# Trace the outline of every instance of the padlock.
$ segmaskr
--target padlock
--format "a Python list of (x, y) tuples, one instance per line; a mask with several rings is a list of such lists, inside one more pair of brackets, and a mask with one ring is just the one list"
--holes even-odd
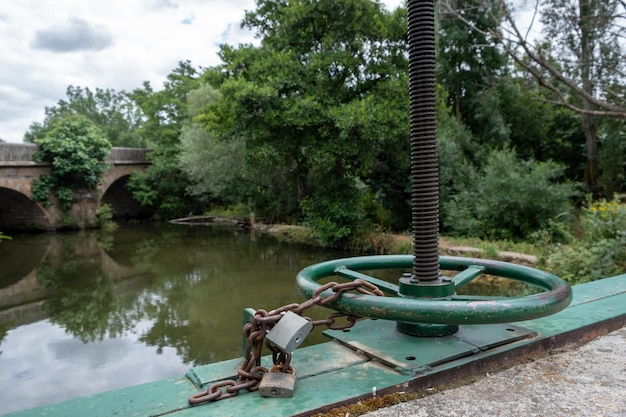
[(311, 331), (313, 327), (312, 323), (299, 315), (288, 310), (283, 316), (267, 334), (266, 339), (273, 343), (277, 347), (284, 352), (290, 354), (301, 344)]
[(296, 376), (295, 369), (290, 366), (288, 373), (280, 371), (281, 365), (276, 365), (269, 371), (264, 374), (258, 387), (258, 390), (261, 396), (273, 398), (291, 398), (294, 394), (296, 382)]

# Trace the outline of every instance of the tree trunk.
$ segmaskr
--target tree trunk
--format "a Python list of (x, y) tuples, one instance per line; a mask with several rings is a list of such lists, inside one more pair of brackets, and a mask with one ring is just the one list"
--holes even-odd
[[(593, 0), (579, 0), (579, 10), (580, 44), (581, 50), (580, 63), (582, 87), (585, 92), (592, 98), (594, 94), (594, 90), (592, 78), (593, 56), (594, 45), (593, 32)], [(599, 194), (598, 185), (597, 136), (597, 126), (595, 116), (588, 114), (581, 115), (583, 129), (586, 139), (586, 147), (587, 157), (585, 171), (585, 181), (587, 189), (595, 195)], [(584, 110), (593, 110), (594, 106), (586, 97), (582, 97)]]
[(586, 140), (586, 150), (587, 156), (585, 170), (585, 183), (588, 190), (594, 194), (594, 196), (599, 196), (601, 191), (598, 182), (599, 173), (598, 172), (597, 149), (597, 127), (595, 117), (588, 115), (582, 115), (582, 125)]

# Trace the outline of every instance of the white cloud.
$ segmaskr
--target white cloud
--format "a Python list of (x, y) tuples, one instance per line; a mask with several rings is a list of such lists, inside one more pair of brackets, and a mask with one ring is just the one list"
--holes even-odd
[[(150, 81), (154, 89), (160, 89), (166, 76), (177, 66), (178, 61), (190, 60), (194, 67), (207, 67), (219, 64), (218, 45), (222, 43), (235, 44), (254, 41), (251, 33), (239, 27), (246, 10), (254, 10), (255, 0), (65, 0), (61, 2), (34, 0), (0, 0), (0, 115), (0, 138), (10, 142), (20, 142), (30, 123), (43, 121), (45, 106), (53, 106), (61, 99), (66, 99), (65, 92), (68, 85), (128, 91), (140, 87), (143, 81)], [(402, 4), (404, 0), (385, 0), (385, 4), (392, 8)]]
[(68, 52), (87, 51), (91, 50), (98, 51), (111, 47), (113, 43), (111, 35), (106, 28), (99, 26), (94, 26), (82, 19), (71, 17), (67, 21), (36, 32), (35, 37), (30, 46), (35, 49), (48, 50), (54, 52)]

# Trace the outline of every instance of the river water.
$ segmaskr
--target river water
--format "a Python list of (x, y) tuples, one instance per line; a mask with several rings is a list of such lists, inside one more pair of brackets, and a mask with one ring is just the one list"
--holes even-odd
[[(225, 226), (201, 226), (133, 224), (123, 226), (108, 234), (95, 231), (18, 236), (0, 243), (0, 414), (169, 377), (182, 375), (193, 366), (239, 357), (242, 349), (242, 312), (245, 307), (272, 309), (293, 302), (303, 302), (293, 283), (297, 272), (308, 265), (350, 254), (278, 242), (270, 236), (249, 233)], [(304, 343), (315, 343), (325, 339), (317, 329)], [(316, 319), (325, 315), (328, 311), (321, 309), (310, 314)]]

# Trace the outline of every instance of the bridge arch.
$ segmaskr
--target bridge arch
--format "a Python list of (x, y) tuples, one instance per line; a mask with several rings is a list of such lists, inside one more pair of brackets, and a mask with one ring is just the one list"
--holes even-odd
[(33, 201), (26, 195), (19, 191), (0, 185), (0, 231), (7, 232), (21, 230), (52, 230), (54, 226), (45, 209), (38, 203)]
[(114, 181), (112, 177), (106, 179), (102, 184), (101, 188), (99, 206), (106, 204), (111, 208), (114, 219), (142, 219), (151, 217), (154, 213), (145, 209), (136, 201), (132, 197), (131, 193), (126, 186), (130, 178), (131, 173), (137, 171), (136, 167), (127, 173), (118, 173), (117, 177)]

